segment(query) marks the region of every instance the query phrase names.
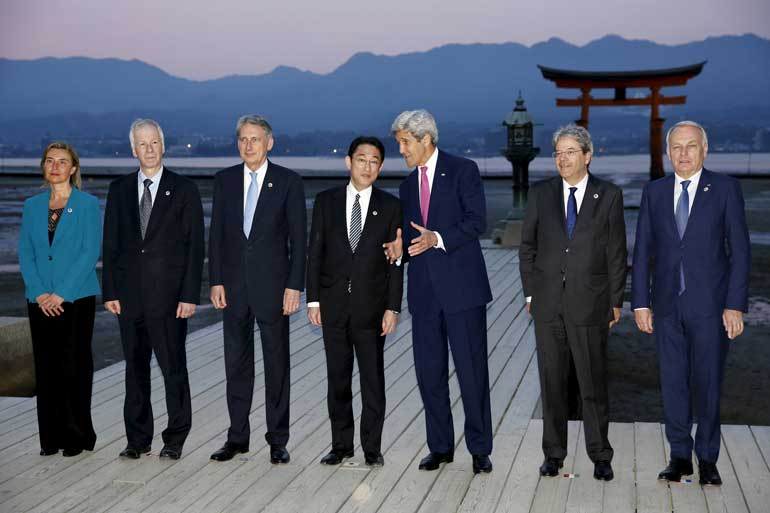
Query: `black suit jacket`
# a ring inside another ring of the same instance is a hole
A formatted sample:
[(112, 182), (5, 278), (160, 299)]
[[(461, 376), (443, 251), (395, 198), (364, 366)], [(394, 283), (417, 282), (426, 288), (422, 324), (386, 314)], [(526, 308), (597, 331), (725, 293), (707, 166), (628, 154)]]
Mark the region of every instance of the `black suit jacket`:
[(138, 171), (114, 180), (110, 185), (106, 204), (103, 241), (103, 267), (102, 284), (104, 301), (120, 300), (122, 317), (131, 318), (145, 315), (151, 317), (174, 316), (179, 302), (199, 304), (202, 268), (204, 255), (204, 227), (201, 198), (194, 182), (164, 167), (152, 210), (144, 240), (141, 236), (137, 179)]
[(261, 188), (249, 238), (243, 234), (243, 162), (219, 172), (215, 175), (212, 213), (209, 237), (209, 285), (224, 285), (227, 302), (247, 302), (258, 321), (275, 322), (282, 314), (284, 289), (304, 290), (307, 225), (304, 189), (301, 177), (293, 171), (270, 162)]
[(363, 230), (355, 254), (351, 250), (347, 230), (346, 207), (346, 186), (321, 192), (317, 196), (313, 211), (307, 277), (307, 302), (320, 301), (323, 324), (344, 327), (349, 315), (351, 327), (380, 330), (385, 310), (400, 311), (403, 288), (403, 267), (389, 264), (383, 253), (382, 244), (394, 240), (402, 218), (400, 202), (395, 196), (373, 187)]
[(521, 274), (524, 294), (532, 297), (531, 312), (536, 320), (549, 321), (562, 311), (566, 318), (579, 325), (597, 325), (612, 319), (612, 307), (621, 307), (626, 280), (627, 254), (622, 191), (615, 185), (589, 174), (589, 178), (572, 239), (567, 237), (562, 178), (558, 176), (535, 184), (529, 191), (519, 250)]

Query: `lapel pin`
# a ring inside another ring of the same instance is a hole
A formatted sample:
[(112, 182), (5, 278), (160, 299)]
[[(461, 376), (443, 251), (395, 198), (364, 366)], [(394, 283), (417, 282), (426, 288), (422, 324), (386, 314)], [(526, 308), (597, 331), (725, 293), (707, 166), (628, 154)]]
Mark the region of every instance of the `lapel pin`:
[(442, 172), (441, 175), (443, 177), (447, 176), (446, 175), (446, 174)]
[(268, 188), (272, 188), (273, 187), (273, 183), (272, 182), (268, 182)]
[(710, 184), (708, 184), (704, 187), (703, 191), (706, 192), (709, 190)]
[(68, 214), (69, 213), (72, 213), (72, 209), (71, 207), (67, 209)]
[(594, 193), (593, 197), (594, 199), (598, 199), (599, 197), (598, 193)]
[(372, 212), (373, 217), (374, 216), (377, 216), (378, 214), (378, 213), (376, 210)]
[(168, 190), (166, 190), (165, 193), (166, 196), (170, 196), (171, 192)]

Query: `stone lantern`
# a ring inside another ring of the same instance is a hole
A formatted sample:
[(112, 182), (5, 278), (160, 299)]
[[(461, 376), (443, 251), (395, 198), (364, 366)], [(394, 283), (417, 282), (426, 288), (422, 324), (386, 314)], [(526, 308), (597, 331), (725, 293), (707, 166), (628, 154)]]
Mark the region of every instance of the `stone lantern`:
[[(533, 128), (535, 124), (531, 116), (524, 105), (524, 101), (520, 91), (515, 108), (505, 119), (502, 123), (507, 129), (507, 147), (501, 150), (501, 154), (513, 165), (513, 190), (527, 190), (529, 183), (528, 170), (529, 164), (539, 153), (540, 149), (533, 146)], [(514, 193), (514, 204), (516, 197)]]

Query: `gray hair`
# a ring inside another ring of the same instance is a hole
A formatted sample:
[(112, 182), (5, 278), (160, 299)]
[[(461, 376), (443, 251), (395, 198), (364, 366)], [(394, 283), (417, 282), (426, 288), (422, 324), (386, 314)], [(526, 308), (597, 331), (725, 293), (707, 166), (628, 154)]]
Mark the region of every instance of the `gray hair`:
[(145, 119), (141, 118), (137, 118), (131, 125), (129, 133), (130, 144), (133, 152), (135, 149), (135, 144), (134, 135), (135, 131), (147, 126), (151, 126), (157, 129), (158, 133), (159, 133), (162, 149), (165, 150), (165, 145), (164, 134), (162, 129), (158, 122), (149, 118)]
[(427, 133), (431, 138), (432, 144), (437, 145), (439, 137), (436, 122), (433, 116), (426, 109), (420, 109), (412, 111), (405, 111), (398, 115), (391, 127), (392, 134), (404, 130), (420, 141)]
[(272, 128), (266, 118), (260, 115), (254, 114), (247, 114), (239, 118), (236, 125), (236, 136), (239, 137), (240, 135), (240, 129), (246, 124), (251, 124), (263, 128), (268, 138), (272, 137)]
[(666, 145), (668, 149), (670, 137), (674, 131), (678, 128), (683, 127), (693, 127), (699, 129), (701, 133), (702, 139), (704, 146), (708, 146), (708, 140), (706, 132), (702, 125), (696, 122), (688, 120), (684, 120), (676, 123), (667, 131), (666, 138)]
[(568, 137), (574, 139), (579, 145), (583, 153), (589, 152), (593, 154), (593, 145), (591, 136), (587, 129), (575, 124), (571, 124), (558, 128), (554, 133), (552, 139), (552, 144), (555, 151), (558, 142), (561, 138)]

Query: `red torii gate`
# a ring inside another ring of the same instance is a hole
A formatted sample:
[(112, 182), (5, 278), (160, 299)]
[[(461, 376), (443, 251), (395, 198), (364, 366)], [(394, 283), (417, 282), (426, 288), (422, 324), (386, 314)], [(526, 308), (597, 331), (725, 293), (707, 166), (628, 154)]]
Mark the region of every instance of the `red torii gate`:
[[(661, 94), (661, 87), (684, 86), (688, 80), (698, 75), (707, 61), (703, 61), (697, 64), (675, 68), (653, 70), (602, 72), (563, 70), (538, 65), (544, 78), (554, 82), (558, 88), (580, 89), (581, 95), (574, 99), (556, 98), (556, 106), (581, 107), (581, 117), (575, 123), (588, 129), (590, 106), (651, 106), (650, 129), (650, 177), (653, 179), (664, 176), (663, 159), (663, 129), (664, 119), (659, 116), (659, 105), (685, 104), (686, 96), (674, 96), (666, 97)], [(626, 98), (626, 88), (650, 88), (650, 94), (643, 98)], [(590, 94), (592, 89), (614, 89), (614, 98), (593, 98)]]

